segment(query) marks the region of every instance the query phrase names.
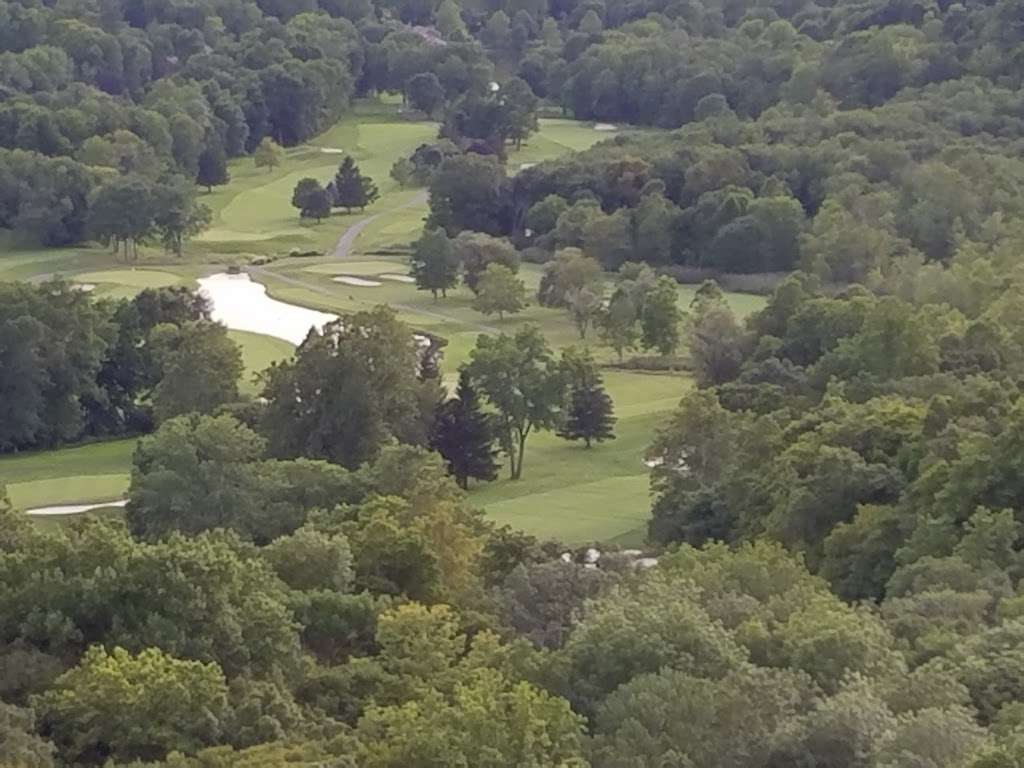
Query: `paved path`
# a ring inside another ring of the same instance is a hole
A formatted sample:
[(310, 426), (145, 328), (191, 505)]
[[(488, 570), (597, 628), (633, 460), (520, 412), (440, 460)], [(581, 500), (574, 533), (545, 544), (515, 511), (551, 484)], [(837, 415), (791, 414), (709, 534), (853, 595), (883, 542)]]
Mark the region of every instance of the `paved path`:
[[(380, 217), (401, 210), (426, 203), (428, 193), (424, 191), (419, 193), (411, 200), (400, 206), (360, 219), (349, 227), (340, 237), (333, 250), (333, 256), (338, 260), (348, 258), (352, 248), (359, 234), (371, 223)], [(294, 286), (303, 288), (327, 297), (336, 297), (336, 291), (312, 282), (264, 268), (252, 266), (248, 268), (248, 273), (268, 279), (276, 279)], [(443, 313), (405, 304), (390, 304), (398, 310), (464, 326), (487, 333), (499, 333), (500, 329), (489, 325), (468, 321)]]
[(412, 199), (404, 204), (388, 210), (377, 213), (359, 220), (349, 227), (341, 236), (334, 247), (333, 254), (336, 258), (342, 259), (347, 257), (359, 234), (371, 223), (380, 217), (397, 211), (425, 204), (427, 200), (427, 191), (420, 191)]

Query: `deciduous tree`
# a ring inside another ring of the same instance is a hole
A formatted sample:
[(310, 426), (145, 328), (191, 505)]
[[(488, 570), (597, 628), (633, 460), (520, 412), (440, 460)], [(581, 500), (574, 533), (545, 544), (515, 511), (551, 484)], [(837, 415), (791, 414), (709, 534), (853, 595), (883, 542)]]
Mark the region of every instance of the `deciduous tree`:
[(525, 285), (510, 268), (498, 263), (493, 263), (488, 266), (479, 280), (475, 297), (472, 305), (474, 309), (486, 315), (497, 314), (502, 321), (506, 314), (515, 314), (525, 309)]
[(260, 142), (254, 151), (253, 156), (255, 167), (260, 168), (266, 168), (268, 173), (272, 171), (284, 161), (284, 150), (270, 136), (265, 136)]
[(227, 329), (218, 323), (200, 321), (187, 323), (180, 326), (168, 325), (157, 326), (152, 332), (150, 338), (159, 372), (159, 381), (152, 393), (154, 416), (158, 422), (190, 412), (209, 414), (221, 406), (239, 400), (238, 383), (244, 369), (240, 347), (227, 334)]
[(196, 183), (207, 188), (207, 192), (212, 192), (212, 187), (227, 184), (230, 178), (227, 166), (227, 158), (223, 146), (217, 141), (205, 147), (199, 156)]
[(528, 326), (512, 336), (501, 334), (497, 337), (479, 336), (475, 350), (471, 351), (468, 369), (470, 377), (496, 412), (499, 439), (510, 460), (510, 477), (515, 480), (522, 476), (526, 442), (531, 432), (557, 428), (565, 400), (565, 379), (563, 369), (553, 357), (547, 342), (536, 327)]
[(668, 277), (662, 276), (646, 297), (641, 315), (641, 342), (646, 349), (655, 349), (663, 356), (672, 355), (677, 349), (681, 338), (680, 326), (682, 315), (678, 307), (678, 296), (675, 281)]
[(436, 302), (439, 293), (447, 299), (447, 291), (457, 286), (459, 264), (453, 243), (442, 229), (426, 229), (414, 246), (411, 262), (411, 275), (415, 280), (418, 290), (430, 290)]

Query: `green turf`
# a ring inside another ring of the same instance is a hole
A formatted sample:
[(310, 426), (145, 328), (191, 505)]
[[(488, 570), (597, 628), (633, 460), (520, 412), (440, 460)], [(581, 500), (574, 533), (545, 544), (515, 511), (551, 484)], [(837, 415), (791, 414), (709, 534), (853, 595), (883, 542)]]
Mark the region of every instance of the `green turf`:
[[(437, 125), (429, 122), (410, 122), (399, 115), (397, 105), (380, 102), (367, 102), (359, 105), (354, 113), (308, 144), (287, 150), (285, 163), (272, 171), (256, 168), (252, 158), (239, 158), (229, 163), (230, 183), (201, 196), (214, 214), (213, 224), (192, 247), (215, 253), (254, 254), (285, 254), (294, 249), (327, 251), (347, 227), (366, 216), (391, 209), (416, 197), (416, 191), (400, 189), (389, 177), (390, 167), (398, 157), (408, 155), (420, 144), (430, 141), (436, 136)], [(331, 179), (346, 153), (352, 154), (363, 173), (371, 177), (379, 188), (380, 198), (363, 212), (346, 213), (340, 210), (322, 223), (302, 222), (290, 201), (296, 183), (302, 178), (313, 177), (325, 184)]]
[(559, 538), (569, 545), (616, 539), (629, 544), (640, 540), (649, 513), (648, 470), (643, 463), (643, 456), (658, 425), (662, 424), (691, 384), (685, 377), (618, 371), (605, 371), (605, 384), (616, 405), (616, 439), (596, 445), (590, 449), (561, 439), (549, 432), (539, 433), (529, 438), (524, 465), (524, 477), (518, 481), (508, 480), (505, 466), (499, 481), (474, 487), (471, 492), (471, 500), (485, 509), (494, 520), (541, 536)]
[(387, 273), (407, 274), (409, 265), (393, 260), (386, 261), (382, 260), (347, 260), (316, 264), (305, 268), (302, 270), (310, 274), (372, 276)]
[(109, 501), (121, 498), (127, 490), (129, 483), (129, 475), (125, 473), (78, 476), (66, 476), (59, 478), (59, 482), (51, 479), (9, 484), (8, 488), (9, 498), (16, 508), (25, 509), (47, 506), (69, 504), (80, 504)]
[[(580, 342), (565, 312), (531, 305), (520, 315), (500, 321), (480, 315), (471, 308), (472, 295), (461, 286), (441, 302), (401, 281), (384, 281), (373, 289), (334, 283), (336, 275), (373, 277), (384, 273), (407, 274), (409, 257), (400, 255), (420, 233), (428, 207), (423, 189), (400, 189), (387, 175), (393, 161), (436, 136), (436, 124), (405, 121), (393, 104), (370, 102), (308, 145), (287, 150), (284, 164), (271, 172), (255, 168), (250, 157), (230, 162), (231, 182), (200, 198), (214, 212), (213, 226), (178, 259), (155, 248), (144, 248), (138, 265), (125, 265), (106, 248), (24, 249), (0, 238), (0, 279), (39, 279), (59, 273), (97, 285), (97, 296), (132, 296), (145, 286), (174, 284), (193, 285), (196, 278), (257, 257), (276, 257), (257, 277), (278, 300), (338, 313), (368, 309), (383, 302), (394, 307), (404, 322), (447, 338), (442, 374), (447, 384), (453, 385), (459, 366), (467, 360), (479, 334), (514, 330), (527, 322), (537, 324), (556, 350)], [(471, 499), (497, 521), (574, 544), (600, 540), (632, 545), (642, 541), (649, 509), (647, 469), (641, 461), (654, 433), (690, 384), (685, 377), (608, 370), (604, 374), (618, 414), (617, 439), (588, 450), (543, 432), (529, 438), (523, 481), (501, 480), (471, 489)], [(0, 474), (19, 505), (32, 506), (101, 500), (118, 497), (126, 485), (134, 439), (1, 459)], [(381, 189), (381, 199), (364, 212), (334, 215), (319, 225), (300, 222), (289, 201), (296, 180), (308, 175), (327, 182), (344, 155), (323, 152), (324, 148), (350, 151)], [(539, 133), (508, 157), (509, 172), (614, 137), (582, 122), (544, 119)], [(268, 336), (232, 331), (230, 336), (241, 345), (246, 369), (242, 392), (255, 393), (252, 375), (292, 352), (291, 344)], [(348, 259), (337, 260), (332, 249), (343, 232), (356, 222), (364, 222)], [(731, 305), (741, 317), (764, 305), (762, 297), (728, 294)], [(521, 275), (533, 296), (543, 269), (524, 263)], [(295, 249), (321, 251), (324, 257), (296, 258), (286, 256)], [(680, 302), (687, 308), (696, 288), (679, 286)], [(610, 349), (594, 346), (595, 355), (605, 364), (614, 358)]]
[(136, 439), (124, 439), (44, 452), (36, 452), (0, 458), (0, 480), (6, 484), (13, 503), (20, 508), (27, 508), (57, 504), (105, 501), (122, 496), (128, 485), (128, 473)]
[(294, 353), (294, 346), (285, 340), (260, 334), (241, 331), (231, 330), (227, 335), (241, 347), (245, 371), (239, 387), (244, 394), (255, 395), (258, 389), (254, 379), (257, 374), (267, 369), (273, 363), (289, 357)]

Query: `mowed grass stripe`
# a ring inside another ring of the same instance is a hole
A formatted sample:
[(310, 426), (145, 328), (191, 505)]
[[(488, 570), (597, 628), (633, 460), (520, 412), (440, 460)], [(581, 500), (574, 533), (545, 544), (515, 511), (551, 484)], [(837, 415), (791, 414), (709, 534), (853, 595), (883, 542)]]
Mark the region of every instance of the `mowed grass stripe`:
[(0, 480), (8, 485), (43, 480), (63, 479), (71, 477), (121, 474), (128, 471), (137, 440), (136, 438), (123, 439), (55, 450), (22, 454), (0, 458)]
[(66, 476), (59, 479), (49, 479), (10, 484), (8, 488), (9, 498), (17, 509), (28, 509), (45, 506), (100, 502), (115, 500), (120, 498), (126, 494), (130, 480), (128, 473), (85, 476)]
[(500, 525), (506, 524), (543, 539), (551, 537), (569, 545), (575, 545), (612, 540), (631, 533), (644, 525), (649, 515), (647, 496), (648, 479), (646, 474), (611, 478), (508, 500), (488, 505), (487, 510), (488, 517)]

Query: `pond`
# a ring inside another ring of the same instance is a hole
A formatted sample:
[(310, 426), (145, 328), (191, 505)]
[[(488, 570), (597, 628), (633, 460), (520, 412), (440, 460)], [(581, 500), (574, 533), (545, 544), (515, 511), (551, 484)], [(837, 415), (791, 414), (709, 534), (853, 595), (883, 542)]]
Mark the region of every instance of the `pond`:
[(269, 297), (265, 286), (251, 280), (249, 275), (220, 273), (198, 280), (201, 291), (212, 301), (212, 319), (222, 323), (230, 329), (267, 335), (285, 340), (297, 345), (305, 339), (311, 327), (321, 328), (325, 324), (337, 319), (336, 315), (278, 301)]

